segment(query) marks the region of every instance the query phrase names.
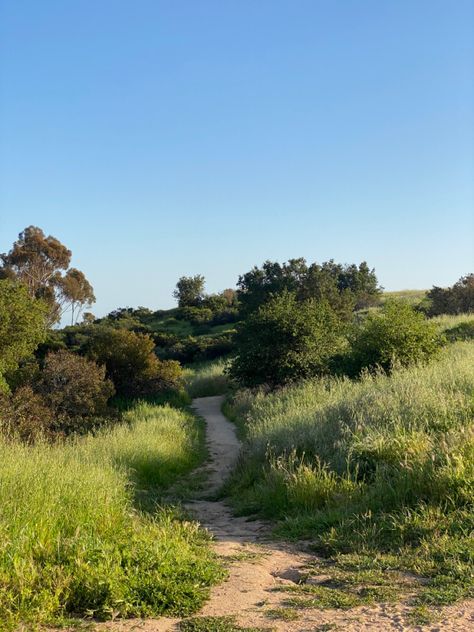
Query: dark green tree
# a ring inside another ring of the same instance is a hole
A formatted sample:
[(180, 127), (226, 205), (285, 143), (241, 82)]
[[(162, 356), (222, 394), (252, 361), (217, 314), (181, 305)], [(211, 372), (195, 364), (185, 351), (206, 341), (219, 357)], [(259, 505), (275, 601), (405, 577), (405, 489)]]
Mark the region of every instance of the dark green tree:
[(312, 299), (299, 301), (294, 293), (284, 290), (261, 305), (259, 309), (253, 312), (239, 325), (235, 339), (236, 355), (231, 364), (229, 374), (243, 386), (252, 387), (265, 384), (272, 388), (296, 380), (326, 373), (329, 369), (331, 357), (343, 351), (345, 345), (344, 328), (338, 316), (326, 301), (316, 301)]
[(204, 296), (205, 278), (201, 275), (196, 275), (192, 277), (188, 277), (184, 276), (179, 279), (176, 285), (176, 288), (173, 293), (174, 298), (177, 299), (179, 307), (199, 307), (202, 303)]

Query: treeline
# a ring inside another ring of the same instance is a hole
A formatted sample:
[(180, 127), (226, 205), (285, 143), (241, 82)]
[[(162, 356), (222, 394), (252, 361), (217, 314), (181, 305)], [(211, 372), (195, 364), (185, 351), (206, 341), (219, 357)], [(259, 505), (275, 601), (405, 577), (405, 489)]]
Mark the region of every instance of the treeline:
[[(0, 255), (0, 414), (3, 432), (18, 432), (25, 440), (33, 440), (38, 433), (54, 436), (87, 431), (117, 417), (116, 402), (129, 398), (181, 398), (183, 385), (182, 364), (231, 356), (229, 375), (241, 386), (256, 386), (265, 384), (273, 388), (298, 379), (328, 374), (341, 374), (357, 377), (362, 370), (389, 369), (396, 363), (404, 365), (427, 359), (436, 353), (443, 340), (426, 316), (474, 310), (474, 275), (467, 275), (451, 288), (432, 288), (423, 304), (415, 308), (391, 300), (380, 307), (382, 292), (374, 270), (365, 263), (344, 265), (331, 260), (318, 265), (301, 258), (282, 263), (268, 261), (240, 276), (235, 290), (229, 288), (214, 294), (206, 293), (204, 276), (180, 277), (173, 294), (179, 305), (174, 311), (120, 308), (99, 319), (88, 311), (95, 300), (93, 288), (82, 272), (70, 266), (72, 252), (54, 237), (45, 235), (41, 229), (30, 225), (21, 233), (9, 252)], [(69, 311), (72, 324), (59, 330), (52, 327)]]
[[(53, 438), (79, 432), (86, 432), (119, 418), (117, 408), (112, 406), (113, 398), (155, 397), (170, 392), (178, 392), (181, 386), (182, 371), (179, 362), (159, 359), (155, 352), (155, 343), (147, 334), (113, 326), (91, 324), (93, 317), (86, 312), (85, 324), (73, 326), (65, 333), (52, 330), (51, 326), (69, 309), (73, 323), (81, 311), (94, 301), (93, 289), (82, 272), (69, 267), (71, 252), (53, 236), (46, 237), (40, 228), (30, 227), (22, 232), (9, 253), (1, 255), (0, 279), (0, 428), (3, 434), (16, 436), (26, 441), (33, 441), (39, 436)], [(75, 332), (76, 337), (68, 338), (71, 331)]]

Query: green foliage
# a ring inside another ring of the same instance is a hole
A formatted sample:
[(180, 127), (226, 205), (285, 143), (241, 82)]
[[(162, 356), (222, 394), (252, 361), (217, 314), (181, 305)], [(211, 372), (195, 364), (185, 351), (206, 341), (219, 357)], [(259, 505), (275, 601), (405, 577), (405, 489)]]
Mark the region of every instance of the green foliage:
[(87, 352), (89, 356), (100, 364), (105, 364), (107, 371), (107, 375), (113, 382), (118, 395), (128, 397), (146, 397), (155, 395), (162, 391), (178, 388), (182, 378), (182, 371), (179, 363), (172, 361), (159, 360), (154, 352), (154, 342), (148, 335), (135, 333), (126, 329), (98, 328), (93, 333), (87, 345)]
[(417, 312), (407, 303), (391, 300), (384, 303), (380, 311), (370, 312), (362, 323), (354, 329), (354, 334), (351, 341), (350, 370), (355, 374), (359, 373), (362, 369), (379, 367), (388, 370), (394, 365), (398, 364), (405, 366), (421, 361), (425, 361), (435, 355), (439, 348), (441, 342), (436, 325), (426, 320), (423, 314)]
[(236, 353), (229, 370), (230, 376), (243, 385), (252, 387), (264, 384), (274, 387), (292, 381), (325, 373), (329, 370), (330, 358), (344, 348), (343, 328), (336, 314), (327, 303), (310, 300), (299, 302), (294, 294), (285, 291), (264, 303), (257, 311), (250, 314), (245, 321), (238, 326), (235, 339)]
[(178, 281), (173, 295), (178, 302), (179, 307), (196, 307), (200, 306), (203, 300), (204, 296), (205, 278), (201, 275), (196, 275), (192, 277), (181, 277)]
[(30, 298), (27, 291), (26, 287), (10, 280), (0, 280), (0, 390), (8, 390), (4, 378), (5, 372), (15, 370), (21, 360), (28, 358), (45, 338), (46, 334), (46, 326), (45, 322), (47, 310), (43, 302)]
[(242, 627), (235, 622), (235, 617), (231, 616), (215, 617), (210, 616), (208, 617), (195, 617), (181, 621), (179, 624), (179, 631), (182, 632), (263, 632), (269, 628)]
[(56, 431), (56, 420), (52, 410), (41, 395), (34, 392), (31, 386), (25, 385), (15, 390), (12, 394), (0, 393), (0, 435), (29, 443), (42, 439), (52, 438)]
[[(63, 313), (69, 309), (72, 311), (72, 321), (78, 317), (83, 307), (91, 305), (95, 300), (92, 288), (82, 272), (74, 268), (68, 269), (71, 258), (71, 252), (57, 238), (50, 236), (46, 236), (40, 228), (33, 226), (29, 226), (22, 231), (10, 251), (1, 255), (0, 278), (13, 279), (19, 281), (27, 288), (28, 294), (31, 298), (42, 299), (48, 307), (47, 317), (49, 326), (59, 321)], [(61, 273), (66, 269), (66, 274)]]
[(272, 393), (243, 391), (234, 396), (231, 406), (247, 437), (240, 464), (229, 487), (239, 511), (246, 513), (255, 512), (280, 520), (277, 534), (296, 539), (310, 539), (318, 552), (337, 561), (341, 552), (367, 556), (371, 568), (407, 570), (430, 579), (428, 584), (417, 587), (419, 603), (444, 604), (474, 594), (472, 581), (474, 562), (473, 530), (474, 448), (473, 404), (474, 380), (474, 343), (464, 342), (446, 346), (437, 362), (396, 369), (390, 374), (364, 374), (358, 382), (340, 378), (326, 378), (304, 382)]
[(474, 312), (474, 274), (472, 273), (460, 278), (451, 288), (442, 288), (435, 286), (427, 293), (429, 304), (427, 311), (430, 316), (434, 316), (442, 314), (451, 314), (470, 313)]
[(208, 308), (204, 307), (194, 307), (189, 306), (185, 307), (180, 307), (177, 313), (176, 318), (188, 321), (194, 325), (199, 324), (208, 323), (212, 320), (213, 314), (212, 310)]
[(199, 608), (208, 595), (209, 587), (222, 578), (222, 570), (209, 549), (208, 538), (195, 523), (183, 521), (177, 512), (159, 510), (152, 515), (139, 512), (134, 506), (135, 495), (166, 488), (176, 475), (191, 471), (203, 453), (196, 421), (189, 413), (165, 408), (143, 405), (128, 413), (126, 423), (106, 432), (53, 445), (38, 443), (32, 446), (0, 439), (0, 572), (0, 619), (5, 629), (18, 629), (19, 624), (51, 624), (71, 616), (92, 616), (105, 619), (121, 616), (189, 615)]
[(271, 297), (286, 291), (296, 294), (299, 300), (314, 299), (318, 301), (325, 300), (342, 316), (347, 316), (354, 307), (360, 308), (376, 303), (380, 292), (374, 270), (370, 270), (366, 263), (362, 262), (359, 266), (338, 264), (331, 260), (320, 265), (315, 263), (308, 265), (304, 258), (290, 260), (286, 263), (280, 264), (276, 262), (266, 261), (261, 268), (255, 267), (250, 271), (239, 277), (238, 288), (238, 297), (244, 315), (256, 310)]
[(91, 360), (63, 350), (48, 355), (44, 363), (44, 367), (39, 378), (37, 389), (42, 395), (58, 420), (62, 420), (62, 425), (71, 429), (77, 429), (81, 424), (80, 418), (89, 417), (99, 417), (106, 414), (108, 401), (113, 396), (115, 391), (112, 382), (105, 377), (105, 366), (99, 366)]

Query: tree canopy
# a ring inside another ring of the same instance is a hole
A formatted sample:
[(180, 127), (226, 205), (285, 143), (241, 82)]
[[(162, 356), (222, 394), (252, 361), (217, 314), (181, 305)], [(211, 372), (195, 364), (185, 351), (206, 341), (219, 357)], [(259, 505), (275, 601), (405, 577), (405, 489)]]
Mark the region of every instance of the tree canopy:
[(238, 296), (243, 314), (247, 314), (257, 309), (273, 295), (287, 291), (295, 293), (298, 300), (314, 299), (325, 300), (341, 315), (350, 313), (353, 309), (362, 307), (375, 303), (381, 291), (374, 270), (369, 268), (365, 261), (358, 266), (337, 264), (332, 260), (319, 264), (315, 263), (308, 265), (304, 258), (297, 258), (281, 264), (277, 262), (266, 261), (261, 268), (256, 267), (238, 278)]
[(299, 301), (294, 293), (285, 289), (280, 294), (276, 294), (248, 316), (246, 320), (239, 324), (235, 340), (236, 354), (229, 372), (231, 376), (244, 386), (252, 387), (264, 384), (274, 387), (292, 381), (326, 373), (332, 356), (342, 351), (345, 344), (341, 320), (327, 302), (310, 299)]
[(89, 307), (95, 300), (92, 287), (83, 273), (74, 268), (69, 268), (72, 252), (53, 236), (46, 236), (42, 230), (35, 226), (29, 226), (23, 230), (9, 252), (0, 255), (0, 278), (7, 279), (15, 279), (25, 285), (31, 298), (41, 298), (48, 306), (48, 321), (50, 325), (58, 322), (64, 312), (68, 310), (72, 311), (72, 323), (77, 318), (84, 307)]
[(178, 301), (179, 307), (196, 307), (200, 306), (204, 298), (205, 278), (201, 275), (197, 275), (190, 277), (182, 276), (177, 283), (173, 295)]
[(0, 390), (8, 390), (4, 377), (6, 372), (16, 369), (20, 361), (32, 354), (37, 347), (46, 338), (46, 324), (47, 306), (41, 301), (30, 297), (26, 286), (11, 280), (5, 279), (0, 281)]

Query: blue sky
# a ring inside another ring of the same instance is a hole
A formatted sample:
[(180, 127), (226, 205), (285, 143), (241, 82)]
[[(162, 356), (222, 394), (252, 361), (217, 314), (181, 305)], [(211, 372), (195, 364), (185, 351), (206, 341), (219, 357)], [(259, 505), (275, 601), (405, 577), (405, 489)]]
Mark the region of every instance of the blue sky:
[(449, 285), (474, 268), (474, 44), (472, 32), (474, 4), (471, 0), (215, 0), (0, 0), (0, 252), (7, 251), (22, 228), (34, 223), (60, 239), (73, 251), (73, 264), (84, 271), (95, 287), (97, 316), (124, 305), (163, 308), (173, 306), (172, 289), (180, 275), (205, 274), (209, 292), (235, 285), (238, 275), (269, 258), (281, 261), (303, 255), (309, 260), (368, 261), (387, 290)]

